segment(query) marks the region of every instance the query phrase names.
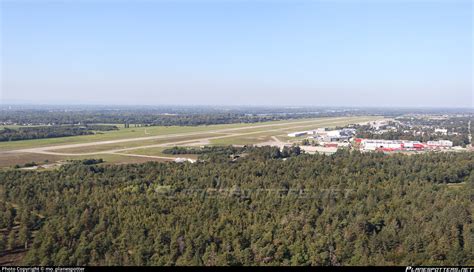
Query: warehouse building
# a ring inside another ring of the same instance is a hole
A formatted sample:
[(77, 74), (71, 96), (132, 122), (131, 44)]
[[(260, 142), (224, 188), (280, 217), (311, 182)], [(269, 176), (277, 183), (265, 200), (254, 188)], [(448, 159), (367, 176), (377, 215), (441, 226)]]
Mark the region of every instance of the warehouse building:
[(317, 131), (315, 134), (314, 138), (319, 141), (322, 142), (344, 142), (349, 140), (355, 133), (355, 129), (347, 128), (345, 128), (340, 130), (322, 131)]
[(366, 139), (361, 139), (355, 142), (360, 142), (360, 146), (362, 150), (371, 151), (379, 150), (386, 151), (417, 150), (421, 150), (425, 148), (425, 145), (418, 141), (393, 140)]
[(289, 132), (288, 137), (298, 137), (303, 136), (308, 134), (308, 131), (300, 131), (302, 132), (296, 132), (290, 133)]
[(428, 141), (427, 143), (428, 147), (435, 148), (449, 148), (453, 146), (453, 142), (448, 140), (439, 140), (437, 141)]

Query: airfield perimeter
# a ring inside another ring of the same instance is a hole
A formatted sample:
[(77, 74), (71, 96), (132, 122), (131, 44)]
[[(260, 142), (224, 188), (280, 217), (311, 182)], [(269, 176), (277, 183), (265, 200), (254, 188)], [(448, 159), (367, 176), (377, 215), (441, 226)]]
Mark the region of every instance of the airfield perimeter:
[[(295, 131), (312, 129), (324, 127), (333, 127), (384, 119), (379, 116), (356, 116), (350, 117), (316, 118), (245, 124), (235, 124), (202, 126), (140, 127), (121, 128), (117, 131), (113, 131), (92, 135), (5, 142), (0, 143), (0, 167), (4, 167), (33, 162), (41, 163), (47, 160), (50, 163), (62, 160), (92, 158), (102, 158), (108, 163), (129, 163), (153, 160), (157, 161), (174, 160), (177, 156), (162, 154), (163, 149), (173, 146), (231, 145), (246, 145), (264, 143), (279, 145), (291, 143), (291, 139), (287, 137), (287, 133)], [(180, 157), (195, 158), (192, 154)]]

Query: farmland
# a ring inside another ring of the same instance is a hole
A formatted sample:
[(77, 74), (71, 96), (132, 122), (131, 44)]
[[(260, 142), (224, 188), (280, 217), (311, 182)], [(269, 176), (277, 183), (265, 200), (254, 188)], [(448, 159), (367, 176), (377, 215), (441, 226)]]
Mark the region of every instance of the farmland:
[(93, 158), (102, 158), (108, 163), (123, 163), (140, 162), (150, 160), (173, 160), (176, 156), (165, 155), (160, 152), (165, 148), (170, 146), (207, 145), (249, 145), (267, 142), (276, 136), (288, 143), (286, 134), (294, 130), (301, 130), (322, 127), (331, 127), (382, 119), (378, 116), (359, 116), (355, 117), (344, 117), (301, 119), (288, 121), (277, 121), (248, 124), (236, 124), (197, 126), (162, 126), (121, 128), (117, 131), (106, 131), (91, 135), (6, 142), (0, 143), (0, 167), (9, 167), (31, 162), (41, 163), (45, 161), (52, 162), (62, 160)]

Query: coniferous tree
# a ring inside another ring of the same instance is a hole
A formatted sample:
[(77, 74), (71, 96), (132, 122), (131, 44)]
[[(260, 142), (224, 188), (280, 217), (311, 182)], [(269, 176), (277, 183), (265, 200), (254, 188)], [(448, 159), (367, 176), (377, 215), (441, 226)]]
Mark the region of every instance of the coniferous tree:
[(9, 250), (13, 250), (16, 246), (16, 235), (14, 230), (12, 230), (9, 232), (7, 244), (7, 249)]

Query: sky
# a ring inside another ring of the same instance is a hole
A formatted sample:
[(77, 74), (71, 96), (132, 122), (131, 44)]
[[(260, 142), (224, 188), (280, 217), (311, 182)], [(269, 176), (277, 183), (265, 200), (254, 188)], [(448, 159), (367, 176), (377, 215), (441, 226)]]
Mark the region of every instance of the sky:
[(0, 103), (59, 104), (176, 105), (271, 105), (339, 106), (473, 107), (473, 3), (469, 0), (417, 0), (373, 0), (295, 1), (275, 0), (239, 1), (225, 0), (219, 1), (179, 0), (175, 1), (147, 0), (76, 0), (50, 1), (0, 0), (1, 30), (0, 34), (1, 80)]

